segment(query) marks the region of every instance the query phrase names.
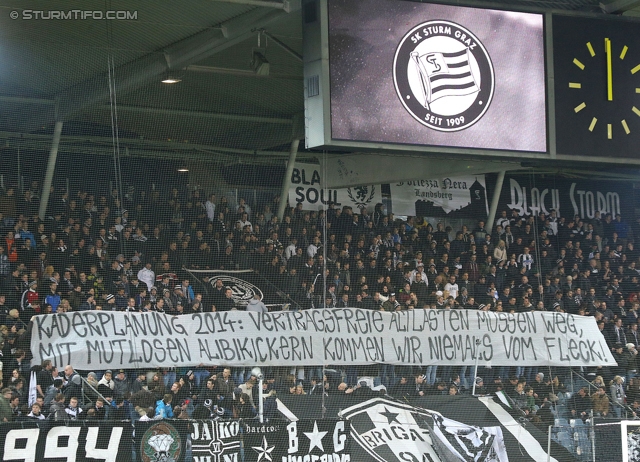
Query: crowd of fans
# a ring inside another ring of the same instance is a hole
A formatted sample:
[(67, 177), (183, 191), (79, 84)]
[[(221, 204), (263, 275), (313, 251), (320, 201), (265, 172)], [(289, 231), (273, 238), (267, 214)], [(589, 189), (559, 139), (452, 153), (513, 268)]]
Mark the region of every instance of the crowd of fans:
[[(420, 309), (470, 309), (507, 312), (554, 311), (594, 317), (618, 365), (579, 371), (589, 383), (572, 397), (571, 413), (580, 415), (592, 409), (603, 416), (619, 415), (624, 404), (630, 404), (638, 384), (639, 269), (640, 219), (628, 224), (620, 215), (596, 213), (593, 219), (560, 216), (554, 211), (524, 217), (514, 210), (502, 210), (490, 228), (481, 220), (457, 230), (421, 217), (396, 218), (379, 203), (372, 212), (329, 204), (323, 211), (303, 212), (301, 204), (287, 208), (282, 221), (276, 215), (279, 197), (255, 210), (241, 197), (236, 204), (201, 191), (138, 192), (131, 188), (121, 198), (117, 191), (97, 197), (82, 190), (73, 194), (52, 192), (45, 220), (38, 219), (38, 187), (36, 183), (19, 197), (11, 186), (0, 194), (0, 329), (3, 342), (0, 422), (27, 415), (31, 418), (146, 418), (202, 415), (247, 417), (256, 414), (255, 377), (243, 368), (224, 369), (205, 365), (192, 370), (128, 371), (96, 371), (85, 376), (95, 393), (87, 404), (82, 381), (71, 365), (61, 372), (48, 363), (31, 365), (28, 325), (33, 315), (81, 310), (158, 311), (173, 314), (240, 309), (269, 310), (258, 298), (246, 306), (236, 306), (230, 287), (194, 285), (187, 270), (221, 269), (226, 270), (251, 269), (280, 292), (290, 309), (349, 307), (389, 311)], [(478, 395), (503, 389), (523, 411), (542, 417), (563, 390), (564, 372), (530, 367), (483, 367), (475, 378), (472, 367), (431, 366), (422, 368), (380, 365), (326, 370), (301, 366), (292, 370), (272, 367), (266, 371), (265, 395), (337, 393), (360, 395), (384, 389), (396, 397), (467, 393), (475, 386)], [(26, 409), (32, 366), (36, 373), (38, 402)]]

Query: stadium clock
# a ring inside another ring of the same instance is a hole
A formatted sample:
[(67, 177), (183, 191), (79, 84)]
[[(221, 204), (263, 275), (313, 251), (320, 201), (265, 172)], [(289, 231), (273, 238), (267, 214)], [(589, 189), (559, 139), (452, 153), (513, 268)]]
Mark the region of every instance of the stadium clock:
[(637, 147), (640, 140), (640, 23), (617, 19), (602, 19), (578, 17), (553, 17), (554, 40), (557, 152), (561, 154), (572, 154), (605, 157), (637, 157)]
[[(572, 62), (576, 68), (575, 77), (567, 83), (569, 89), (575, 90), (577, 103), (573, 110), (577, 114), (583, 111), (588, 111), (591, 119), (585, 129), (597, 136), (606, 136), (607, 140), (616, 136), (627, 136), (631, 134), (627, 119), (631, 117), (640, 117), (640, 104), (635, 96), (640, 93), (640, 62), (637, 58), (640, 53), (635, 53), (629, 58), (629, 47), (624, 43), (614, 44), (608, 36), (602, 40), (585, 42), (583, 53), (577, 53)], [(598, 104), (601, 100), (605, 101), (604, 105)]]

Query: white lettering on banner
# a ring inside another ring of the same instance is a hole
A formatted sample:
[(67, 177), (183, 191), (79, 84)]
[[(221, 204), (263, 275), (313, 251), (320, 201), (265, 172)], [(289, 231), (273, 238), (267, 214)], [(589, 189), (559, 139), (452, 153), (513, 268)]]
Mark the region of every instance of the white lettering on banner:
[(237, 439), (240, 432), (240, 423), (237, 421), (231, 421), (227, 422), (211, 420), (200, 420), (196, 421), (192, 421), (191, 426), (192, 455), (195, 461), (212, 462), (223, 462), (230, 461), (237, 462), (240, 449), (240, 441)]
[[(282, 462), (290, 462), (350, 462), (350, 454), (339, 454), (345, 450), (348, 430), (345, 430), (345, 421), (341, 420), (334, 423), (333, 430), (319, 431), (317, 421), (314, 421), (313, 430), (308, 432), (302, 431), (299, 432), (298, 422), (291, 422), (286, 428), (288, 443), (287, 456), (282, 455)], [(317, 447), (322, 452), (327, 451), (327, 447), (323, 442), (326, 436), (327, 440), (332, 436), (333, 442), (333, 452), (328, 452), (321, 454), (310, 454)], [(299, 433), (305, 436), (301, 437), (309, 444), (309, 449), (302, 448), (303, 455), (296, 455), (301, 450)]]
[[(614, 192), (607, 192), (606, 194), (601, 192), (596, 192), (597, 202), (597, 206), (594, 200), (594, 193), (590, 191), (579, 190), (575, 190), (576, 183), (572, 183), (570, 190), (570, 198), (574, 211), (574, 215), (578, 215), (583, 218), (594, 218), (596, 210), (603, 214), (610, 213), (614, 216), (620, 213), (620, 199), (618, 193)], [(579, 205), (576, 199), (576, 194), (578, 197)]]
[[(104, 445), (106, 438), (105, 431), (100, 432), (101, 427), (88, 427), (85, 439), (81, 437), (82, 427), (56, 426), (49, 428), (45, 426), (41, 428), (13, 429), (8, 431), (3, 445), (3, 451), (0, 457), (2, 461), (21, 460), (28, 462), (34, 462), (45, 459), (62, 460), (73, 462), (80, 459), (79, 452), (83, 452), (86, 459), (99, 460), (106, 462), (116, 462), (123, 433), (123, 427), (112, 426), (106, 447)], [(45, 447), (39, 448), (41, 452), (37, 460), (39, 441)]]
[[(7, 433), (4, 445), (3, 460), (24, 460), (24, 462), (35, 462), (36, 458), (37, 443), (40, 430), (37, 428), (32, 429), (17, 429), (11, 430)], [(20, 447), (18, 449), (17, 440), (21, 441)]]
[(519, 215), (536, 215), (543, 211), (547, 216), (553, 208), (561, 216), (561, 206), (559, 198), (559, 189), (545, 189), (540, 192), (538, 188), (532, 188), (530, 200), (531, 206), (529, 207), (527, 199), (527, 191), (526, 187), (521, 187), (515, 179), (510, 179), (510, 184), (511, 202), (506, 206), (518, 211)]
[(298, 453), (299, 441), (297, 435), (297, 422), (294, 421), (287, 426), (287, 430), (289, 437), (289, 443), (288, 454)]
[[(103, 435), (99, 435), (99, 427), (89, 427), (87, 432), (85, 448), (86, 457), (100, 460), (104, 460), (104, 462), (116, 462), (120, 440), (123, 432), (122, 427), (113, 427), (111, 433), (107, 448), (98, 448), (98, 438)], [(104, 446), (104, 442), (102, 439), (100, 446)]]
[[(74, 462), (77, 460), (78, 444), (78, 439), (81, 429), (80, 427), (73, 427), (60, 426), (56, 427), (52, 427), (47, 434), (44, 456), (46, 458), (64, 459), (68, 462)], [(67, 445), (59, 445), (59, 439), (67, 439)]]
[(381, 185), (373, 185), (359, 186), (340, 189), (326, 189), (323, 184), (320, 165), (303, 163), (296, 163), (291, 176), (291, 186), (289, 190), (289, 204), (294, 206), (300, 202), (304, 210), (318, 210), (320, 206), (333, 202), (337, 207), (350, 206), (354, 208), (366, 208), (371, 210), (377, 203), (382, 202)]
[(465, 365), (477, 357), (494, 365), (512, 365), (514, 360), (529, 365), (582, 366), (611, 365), (615, 362), (593, 318), (561, 313), (534, 312), (510, 314), (463, 310), (414, 310), (389, 313), (351, 308), (260, 313), (237, 311), (173, 316), (158, 313), (80, 312), (36, 316), (33, 326), (31, 344), (36, 363), (50, 358), (57, 367), (72, 364), (79, 369), (92, 369), (98, 366), (117, 368), (194, 366), (202, 363), (233, 366), (282, 365), (364, 364), (379, 363), (422, 365), (437, 364)]
[[(526, 187), (520, 185), (517, 180), (510, 178), (510, 202), (507, 207), (517, 210), (520, 215), (537, 215), (542, 212), (548, 215), (553, 208), (561, 216), (564, 209), (560, 199), (560, 190), (552, 188), (539, 189), (534, 187), (530, 191), (528, 196)], [(587, 190), (576, 189), (577, 183), (573, 182), (570, 187), (568, 193), (574, 215), (578, 215), (582, 218), (594, 219), (596, 211), (602, 214), (610, 213), (615, 216), (620, 213), (620, 198), (618, 192), (585, 191)]]

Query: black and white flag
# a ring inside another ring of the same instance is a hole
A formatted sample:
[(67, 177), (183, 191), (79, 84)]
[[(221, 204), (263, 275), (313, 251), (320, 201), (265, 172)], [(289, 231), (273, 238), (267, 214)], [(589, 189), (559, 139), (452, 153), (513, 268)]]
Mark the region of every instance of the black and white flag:
[(361, 460), (356, 455), (356, 445), (364, 452), (368, 459), (381, 462), (425, 461), (445, 461), (454, 460), (477, 461), (508, 462), (501, 426), (484, 427), (472, 426), (447, 418), (436, 412), (380, 397), (357, 404), (342, 411), (341, 416), (351, 423), (351, 433), (354, 443), (352, 454), (356, 460)]
[(245, 462), (309, 462), (313, 461), (322, 462), (346, 462), (358, 460), (350, 454), (348, 421), (333, 419), (305, 419), (292, 422), (276, 420), (272, 420), (264, 424), (253, 423), (244, 425), (244, 450)]

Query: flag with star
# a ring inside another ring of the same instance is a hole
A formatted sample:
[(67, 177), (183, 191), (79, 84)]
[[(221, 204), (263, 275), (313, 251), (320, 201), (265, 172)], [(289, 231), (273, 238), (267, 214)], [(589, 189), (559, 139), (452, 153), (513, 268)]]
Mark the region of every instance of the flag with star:
[(386, 462), (409, 460), (404, 457), (410, 454), (427, 454), (426, 460), (440, 460), (433, 447), (431, 431), (427, 422), (431, 417), (431, 413), (414, 407), (410, 405), (381, 398), (375, 398), (347, 408), (341, 413), (342, 417), (349, 420), (351, 428), (351, 435), (354, 441), (354, 445), (365, 450), (367, 458), (373, 461)]
[(356, 448), (363, 449), (366, 454), (360, 455), (372, 461), (389, 462), (412, 460), (446, 461), (451, 460), (508, 462), (501, 427), (476, 427), (449, 419), (434, 411), (419, 408), (406, 403), (397, 402), (381, 397), (357, 404), (342, 411), (341, 416), (351, 423), (351, 436), (354, 441), (352, 456), (358, 460)]
[(252, 446), (251, 448), (256, 454), (258, 462), (265, 461), (273, 461), (271, 454), (275, 448), (275, 445), (269, 445), (268, 440), (267, 442), (266, 436), (263, 436), (262, 444), (258, 446)]
[[(282, 404), (287, 408), (285, 413), (279, 404), (279, 411), (292, 422), (300, 417), (306, 419), (318, 419), (318, 431), (325, 431), (320, 424), (323, 413), (329, 418), (336, 416), (346, 420), (350, 450), (350, 461), (404, 462), (408, 461), (431, 462), (463, 461), (468, 462), (535, 462), (547, 460), (547, 434), (528, 421), (520, 421), (519, 414), (501, 404), (500, 400), (487, 396), (477, 398), (469, 395), (443, 396), (428, 396), (400, 402), (388, 396), (360, 400), (352, 395), (330, 395), (323, 400), (321, 395), (308, 395), (304, 401), (298, 396), (281, 396)], [(564, 447), (552, 440), (550, 462), (572, 460), (570, 454)], [(313, 429), (313, 420), (306, 420), (306, 428)], [(321, 439), (326, 445), (331, 432)], [(296, 459), (283, 458), (277, 462), (289, 462)]]
[(349, 433), (348, 423), (343, 420), (329, 419), (303, 419), (293, 422), (272, 419), (267, 423), (262, 425), (255, 423), (245, 424), (244, 429), (245, 462), (297, 462), (301, 460), (343, 460), (350, 458)]
[[(531, 432), (539, 436), (532, 424), (526, 428), (519, 426), (512, 416), (490, 398), (456, 397), (443, 396), (430, 399), (424, 398), (411, 403), (398, 401), (385, 397), (375, 398), (345, 407), (338, 415), (350, 422), (351, 459), (378, 462), (395, 462), (414, 461), (445, 462), (459, 461), (472, 462), (507, 462), (515, 460), (521, 462), (547, 460), (543, 438), (534, 437)], [(560, 460), (552, 456), (549, 460), (556, 462)], [(418, 401), (426, 405), (421, 407)]]

